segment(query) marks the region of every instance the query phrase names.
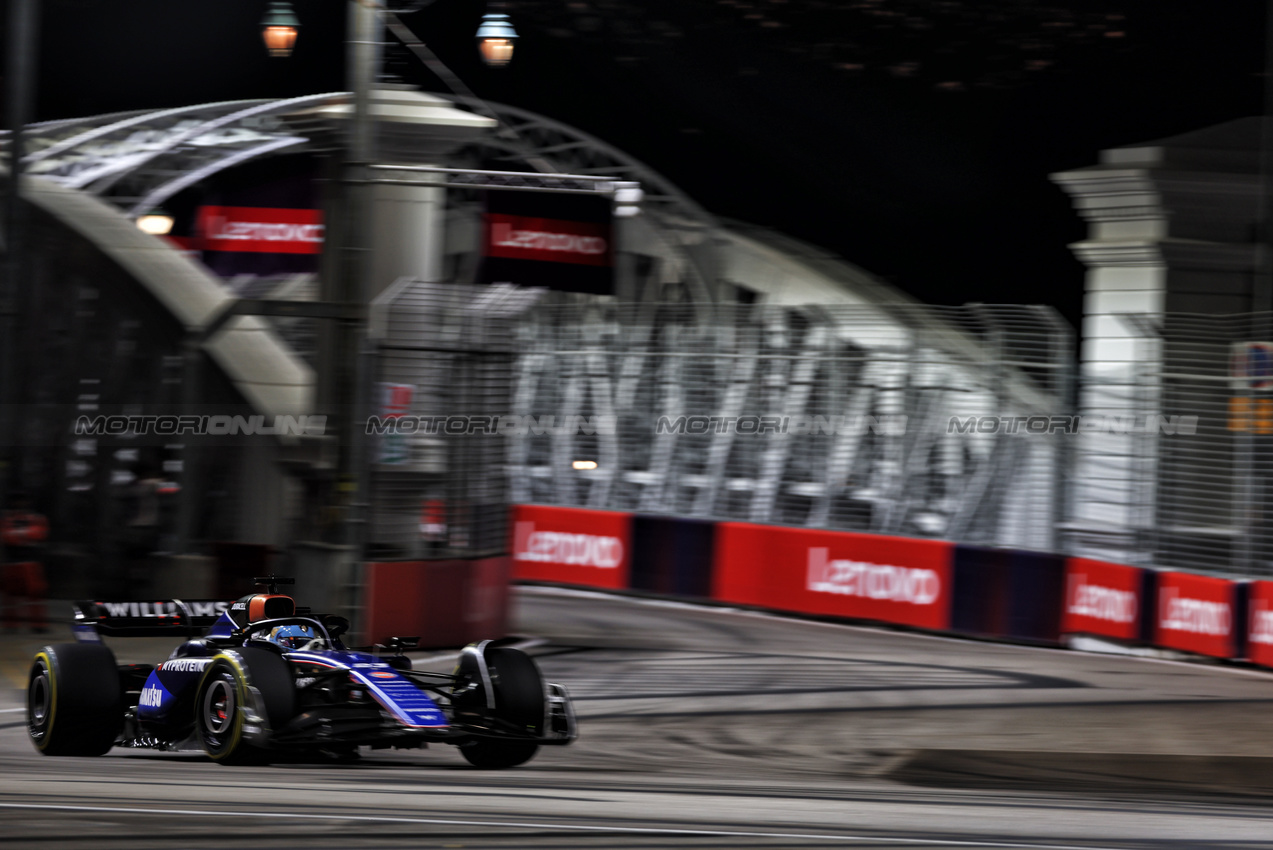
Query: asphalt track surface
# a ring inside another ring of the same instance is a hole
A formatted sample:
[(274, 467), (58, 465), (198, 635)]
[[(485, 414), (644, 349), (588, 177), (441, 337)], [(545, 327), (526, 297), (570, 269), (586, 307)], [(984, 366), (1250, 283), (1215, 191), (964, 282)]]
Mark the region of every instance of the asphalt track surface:
[[(569, 748), (545, 748), (525, 767), (499, 772), (472, 770), (452, 748), (366, 754), (354, 764), (313, 762), (237, 768), (218, 766), (198, 756), (118, 749), (99, 759), (43, 758), (29, 745), (16, 691), (5, 690), (0, 715), (0, 844), (17, 847), (132, 848), (289, 847), (462, 848), (933, 848), (1002, 847), (1050, 848), (1273, 847), (1273, 797), (1140, 785), (1110, 787), (1085, 766), (1051, 787), (987, 783), (975, 771), (908, 780), (904, 767), (915, 752), (957, 748), (968, 752), (1139, 755), (1162, 757), (1273, 757), (1273, 676), (1257, 671), (993, 644), (544, 589), (521, 589), (515, 622), (548, 678), (570, 686), (579, 714), (582, 738)], [(115, 642), (121, 660), (154, 660), (155, 644)], [(3, 661), (8, 678), (20, 648), (8, 637)]]

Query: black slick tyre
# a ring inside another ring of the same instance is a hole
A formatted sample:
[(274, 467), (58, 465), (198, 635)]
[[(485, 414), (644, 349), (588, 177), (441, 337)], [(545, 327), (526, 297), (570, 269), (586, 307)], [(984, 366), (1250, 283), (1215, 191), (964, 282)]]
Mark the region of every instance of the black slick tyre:
[(124, 712), (122, 685), (113, 652), (103, 644), (72, 643), (46, 646), (36, 654), (28, 678), (27, 701), (27, 723), (29, 736), (37, 750), (45, 755), (76, 756), (99, 756), (111, 749), (121, 732)]
[(291, 718), (295, 711), (295, 691), (291, 671), (283, 658), (263, 650), (245, 648), (236, 651), (235, 655), (224, 654), (216, 657), (206, 670), (198, 688), (194, 707), (196, 732), (203, 749), (210, 758), (221, 764), (257, 764), (268, 760), (266, 751), (250, 743), (245, 736), (246, 715), (244, 710), (249, 701), (249, 686), (260, 692), (270, 727), (277, 728)]
[[(538, 737), (544, 733), (545, 693), (542, 677), (534, 661), (520, 650), (507, 647), (497, 647), (486, 650), (486, 658), (495, 698), (495, 717), (521, 732)], [(539, 745), (534, 742), (493, 738), (473, 738), (460, 745), (459, 749), (464, 758), (475, 767), (483, 769), (503, 769), (527, 763), (537, 752)]]

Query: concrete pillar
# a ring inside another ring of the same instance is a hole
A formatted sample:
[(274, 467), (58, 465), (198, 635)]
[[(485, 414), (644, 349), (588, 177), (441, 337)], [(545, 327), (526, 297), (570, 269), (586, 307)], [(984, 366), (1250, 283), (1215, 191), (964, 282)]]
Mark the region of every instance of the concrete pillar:
[[(370, 301), (401, 275), (433, 281), (441, 278), (445, 248), (444, 234), (446, 196), (444, 175), (416, 172), (373, 169), (371, 250), (373, 254), (371, 277), (366, 283), (365, 300)], [(472, 139), (496, 127), (495, 120), (456, 108), (449, 101), (417, 91), (412, 86), (383, 84), (372, 91), (370, 116), (375, 128), (375, 160), (382, 165), (434, 166), (446, 164), (454, 151)], [(337, 133), (348, 135), (352, 104), (338, 104), (311, 111), (306, 115), (326, 121)]]
[(374, 244), (368, 298), (372, 299), (401, 276), (408, 276), (427, 281), (440, 281), (443, 276), (445, 208), (446, 198), (443, 175), (422, 173), (403, 172), (392, 174), (397, 183), (375, 185), (372, 192)]
[(1232, 467), (1222, 410), (1229, 387), (1201, 375), (1201, 363), (1224, 370), (1228, 340), (1199, 341), (1165, 320), (1175, 313), (1238, 313), (1252, 310), (1252, 284), (1259, 269), (1258, 228), (1260, 118), (1248, 118), (1158, 141), (1103, 151), (1098, 165), (1051, 175), (1090, 226), (1087, 238), (1070, 247), (1088, 268), (1080, 358), (1079, 412), (1085, 415), (1130, 416), (1199, 414), (1220, 426), (1218, 437), (1165, 441), (1162, 434), (1083, 433), (1078, 435), (1068, 528), (1074, 553), (1135, 563), (1161, 563), (1165, 552), (1208, 548), (1198, 534), (1217, 540), (1237, 528), (1228, 492)]

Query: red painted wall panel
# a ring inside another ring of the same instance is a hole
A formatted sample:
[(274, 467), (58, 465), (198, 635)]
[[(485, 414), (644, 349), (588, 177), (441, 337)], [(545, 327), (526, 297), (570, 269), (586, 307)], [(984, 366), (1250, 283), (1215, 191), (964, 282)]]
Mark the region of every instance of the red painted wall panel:
[(1235, 606), (1236, 596), (1234, 582), (1214, 577), (1163, 571), (1159, 574), (1155, 618), (1155, 644), (1162, 647), (1182, 650), (1222, 658), (1234, 657), (1237, 645)]
[(505, 557), (477, 560), (452, 560), (367, 563), (364, 569), (364, 611), (361, 635), (364, 644), (382, 643), (391, 636), (419, 636), (421, 647), (455, 647), (479, 640), (503, 637), (507, 631), (508, 564)]
[(1069, 558), (1066, 567), (1066, 584), (1062, 628), (1062, 633), (1084, 633), (1131, 641), (1139, 639), (1141, 634), (1141, 623), (1146, 607), (1143, 597), (1143, 570), (1140, 568), (1081, 558)]
[(1249, 608), (1247, 654), (1250, 661), (1265, 666), (1273, 666), (1273, 581), (1257, 581), (1251, 583), (1249, 589)]
[(512, 550), (513, 578), (517, 580), (538, 580), (614, 589), (628, 588), (631, 542), (632, 515), (627, 513), (538, 506), (517, 505), (513, 509), (513, 531)]
[(940, 630), (949, 628), (953, 545), (946, 542), (827, 531), (770, 527), (735, 523), (717, 524), (713, 595), (717, 600), (810, 614), (874, 620)]

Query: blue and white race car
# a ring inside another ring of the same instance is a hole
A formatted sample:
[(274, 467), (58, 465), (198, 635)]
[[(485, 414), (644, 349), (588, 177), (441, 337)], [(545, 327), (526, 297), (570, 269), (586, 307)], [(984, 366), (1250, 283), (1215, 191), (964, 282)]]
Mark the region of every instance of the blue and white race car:
[[(115, 746), (203, 752), (218, 763), (260, 763), (289, 752), (352, 756), (360, 748), (419, 748), (433, 741), (454, 745), (473, 766), (503, 769), (528, 762), (542, 745), (565, 745), (578, 736), (572, 704), (563, 685), (545, 683), (535, 662), (523, 652), (500, 641), (486, 641), (465, 647), (452, 674), (416, 671), (401, 650), (415, 646), (415, 638), (394, 638), (372, 651), (349, 649), (340, 640), (350, 626), (345, 618), (308, 613), (276, 588), (293, 580), (269, 576), (256, 582), (269, 588), (231, 603), (78, 603), (72, 627), (78, 642), (46, 646), (36, 654), (30, 671), (27, 702), (29, 735), (43, 755), (101, 756)], [(159, 665), (120, 665), (101, 637), (192, 633), (210, 624), (205, 634), (188, 637)]]

